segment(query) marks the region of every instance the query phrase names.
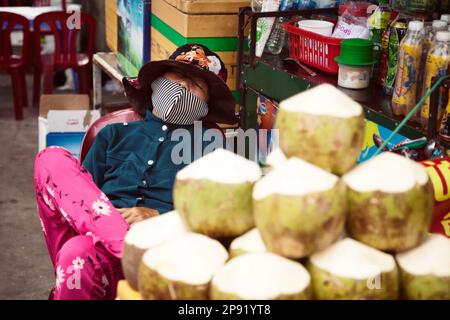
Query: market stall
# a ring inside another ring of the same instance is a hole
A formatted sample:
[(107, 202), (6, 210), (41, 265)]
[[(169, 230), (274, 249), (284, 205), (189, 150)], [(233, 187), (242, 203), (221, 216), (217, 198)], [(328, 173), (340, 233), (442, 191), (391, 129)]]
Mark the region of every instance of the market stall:
[[(378, 7), (360, 3), (355, 7), (347, 3), (335, 9), (336, 1), (310, 1), (328, 4), (322, 9), (292, 7), (299, 1), (259, 1), (260, 7), (241, 7), (238, 17), (236, 3), (246, 1), (232, 1), (220, 8), (207, 6), (211, 1), (173, 1), (154, 0), (151, 26), (151, 60), (163, 60), (179, 45), (189, 42), (204, 42), (220, 53), (233, 77), (227, 83), (239, 102), (240, 129), (276, 130), (280, 133), (247, 148), (258, 148), (258, 158), (256, 163), (229, 151), (216, 151), (191, 164), (177, 174), (174, 190), (174, 211), (138, 224), (127, 233), (122, 262), (125, 279), (118, 284), (118, 300), (153, 299), (450, 299), (450, 193), (448, 189), (450, 178), (449, 140), (447, 134), (446, 111), (448, 103), (450, 52), (450, 33), (442, 29), (443, 22), (433, 24), (433, 20), (445, 21), (446, 3), (409, 1), (408, 10), (417, 11), (405, 13), (405, 1), (392, 1), (392, 8), (385, 1)], [(439, 51), (440, 69), (436, 71), (427, 57)], [(407, 56), (409, 40), (415, 49)], [(408, 66), (412, 54), (418, 61)], [(200, 18), (210, 23), (203, 26), (198, 23)], [(239, 28), (237, 36), (230, 26)]]

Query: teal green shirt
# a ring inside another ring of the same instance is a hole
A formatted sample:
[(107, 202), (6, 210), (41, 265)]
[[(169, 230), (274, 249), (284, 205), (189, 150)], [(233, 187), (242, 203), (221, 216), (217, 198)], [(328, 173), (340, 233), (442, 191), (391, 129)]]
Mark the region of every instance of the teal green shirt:
[[(201, 156), (211, 141), (203, 141), (204, 128), (200, 131), (201, 137), (194, 137), (194, 126), (176, 126), (165, 123), (148, 112), (145, 121), (109, 125), (99, 132), (92, 146), (83, 163), (84, 167), (90, 172), (97, 186), (105, 193), (116, 208), (147, 207), (163, 213), (173, 210), (172, 190), (177, 172), (187, 165), (186, 161), (179, 163), (172, 162), (172, 150), (177, 150), (176, 155), (182, 156), (190, 162)], [(184, 129), (193, 137), (187, 141), (189, 148), (181, 148), (178, 129)], [(220, 141), (223, 147), (225, 142)]]

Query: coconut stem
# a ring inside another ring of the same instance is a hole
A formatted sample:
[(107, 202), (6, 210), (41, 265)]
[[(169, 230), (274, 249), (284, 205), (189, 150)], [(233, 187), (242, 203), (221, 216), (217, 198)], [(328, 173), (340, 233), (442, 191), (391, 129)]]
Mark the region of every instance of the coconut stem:
[(406, 124), (417, 111), (425, 102), (431, 95), (441, 84), (444, 80), (450, 79), (450, 75), (449, 75), (441, 77), (429, 90), (428, 90), (426, 94), (419, 102), (410, 112), (397, 127), (378, 149), (373, 156), (377, 156), (388, 144), (394, 137)]

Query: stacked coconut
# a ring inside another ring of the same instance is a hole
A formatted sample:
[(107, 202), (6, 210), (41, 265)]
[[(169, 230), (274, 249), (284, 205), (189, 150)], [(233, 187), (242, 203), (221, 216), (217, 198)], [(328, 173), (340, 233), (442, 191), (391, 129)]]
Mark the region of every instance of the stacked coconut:
[(174, 189), (175, 212), (163, 221), (164, 215), (142, 223), (140, 231), (136, 225), (127, 236), (124, 254), (124, 269), (129, 285), (145, 299), (393, 299), (399, 298), (401, 288), (405, 298), (450, 298), (450, 240), (440, 236), (427, 237), (432, 213), (433, 193), (425, 169), (414, 162), (393, 154), (383, 154), (355, 168), (364, 133), (364, 118), (361, 106), (332, 86), (323, 85), (282, 102), (277, 119), (281, 148), (270, 156), (271, 171), (264, 177), (256, 164), (226, 150), (218, 150), (195, 162), (178, 173)]

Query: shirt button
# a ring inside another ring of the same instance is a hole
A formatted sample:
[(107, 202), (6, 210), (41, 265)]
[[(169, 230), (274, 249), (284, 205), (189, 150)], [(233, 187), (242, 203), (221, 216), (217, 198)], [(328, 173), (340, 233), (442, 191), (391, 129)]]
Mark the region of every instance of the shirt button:
[(163, 131), (167, 131), (168, 129), (167, 125), (163, 125), (162, 128)]
[(147, 185), (147, 181), (145, 180), (143, 180), (142, 183), (145, 187)]
[(160, 137), (159, 140), (161, 142), (162, 142), (166, 139), (164, 137)]
[(152, 160), (150, 160), (147, 162), (149, 166), (152, 166), (154, 163), (154, 161)]

